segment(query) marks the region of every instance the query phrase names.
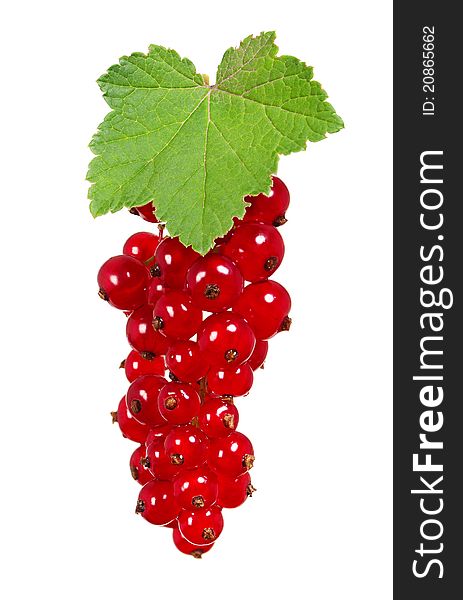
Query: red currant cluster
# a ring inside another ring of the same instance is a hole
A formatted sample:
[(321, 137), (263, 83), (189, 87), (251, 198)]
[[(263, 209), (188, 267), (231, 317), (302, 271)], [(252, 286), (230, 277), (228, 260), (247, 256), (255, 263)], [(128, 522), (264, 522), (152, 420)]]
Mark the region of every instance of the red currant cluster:
[[(198, 557), (211, 548), (223, 529), (222, 509), (240, 506), (254, 490), (248, 473), (254, 462), (254, 451), (250, 440), (237, 430), (239, 416), (233, 398), (249, 394), (253, 381), (253, 371), (262, 366), (267, 354), (268, 340), (280, 331), (289, 329), (291, 300), (285, 288), (269, 278), (280, 266), (284, 253), (284, 243), (276, 227), (286, 222), (285, 212), (289, 204), (289, 193), (282, 181), (274, 176), (271, 194), (245, 198), (250, 204), (242, 220), (235, 219), (232, 231), (216, 241), (214, 248), (204, 256), (181, 244), (178, 238), (166, 237), (161, 224), (157, 233), (137, 232), (126, 241), (122, 255), (113, 257), (103, 264), (98, 274), (99, 296), (127, 314), (127, 338), (132, 350), (122, 364), (130, 385), (113, 416), (124, 437), (140, 444), (130, 459), (131, 476), (142, 485), (135, 510), (150, 523), (173, 528), (173, 542), (180, 551)], [(157, 223), (152, 204), (131, 210), (149, 222)]]

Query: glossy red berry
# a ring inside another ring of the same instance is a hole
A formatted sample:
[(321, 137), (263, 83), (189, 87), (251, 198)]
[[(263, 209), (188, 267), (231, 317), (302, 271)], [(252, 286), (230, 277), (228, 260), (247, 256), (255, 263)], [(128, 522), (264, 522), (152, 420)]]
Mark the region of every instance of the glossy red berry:
[(166, 368), (163, 356), (156, 357), (152, 359), (146, 359), (141, 356), (141, 354), (134, 350), (132, 350), (127, 357), (121, 364), (125, 371), (126, 376), (129, 382), (133, 382), (137, 378), (144, 375), (155, 375), (164, 376)]
[(134, 480), (138, 482), (142, 486), (149, 481), (153, 479), (153, 475), (144, 467), (141, 461), (144, 460), (145, 456), (146, 448), (144, 444), (138, 447), (132, 454), (130, 460), (130, 468), (131, 474)]
[(199, 425), (202, 431), (206, 433), (209, 438), (224, 437), (237, 428), (239, 420), (238, 410), (234, 404), (229, 400), (218, 397), (208, 397), (207, 401), (202, 405), (199, 411)]
[(164, 442), (165, 438), (172, 428), (170, 424), (166, 423), (156, 427), (150, 430), (146, 438), (145, 443), (146, 448), (152, 443), (160, 441)]
[(149, 273), (145, 266), (137, 260), (130, 256), (120, 255), (111, 258), (103, 264), (98, 273), (97, 279), (99, 287), (99, 296), (103, 299), (107, 301), (113, 306), (121, 310), (132, 310), (138, 308), (146, 301), (147, 289), (149, 281)]
[(142, 206), (135, 207), (129, 211), (136, 214), (146, 221), (157, 224), (158, 220), (155, 215), (155, 208), (151, 201), (146, 204)]
[(253, 282), (264, 280), (271, 276), (279, 267), (283, 259), (285, 250), (283, 239), (275, 227), (261, 223), (254, 223), (250, 222), (239, 225), (227, 243), (220, 247), (220, 252), (230, 258), (239, 268), (245, 280)]
[(198, 468), (190, 470), (183, 470), (176, 476), (173, 482), (175, 495), (177, 500), (181, 507), (187, 510), (193, 510), (199, 508), (206, 508), (211, 506), (217, 501), (218, 488), (217, 475), (204, 465)]
[(166, 354), (166, 363), (167, 367), (175, 376), (178, 380), (190, 383), (196, 382), (200, 379), (205, 376), (208, 367), (204, 357), (197, 343), (193, 341), (176, 340), (169, 348)]
[(123, 247), (123, 254), (134, 258), (143, 263), (154, 257), (155, 251), (159, 243), (159, 236), (149, 232), (137, 232), (128, 238)]
[(218, 477), (218, 495), (217, 504), (223, 508), (235, 508), (243, 504), (247, 498), (251, 496), (256, 489), (252, 486), (250, 476), (248, 472), (247, 472), (235, 479), (231, 479), (224, 477)]
[(159, 299), (167, 290), (163, 283), (160, 281), (158, 277), (153, 277), (150, 282), (148, 287), (147, 294), (147, 304), (154, 306)]
[(117, 422), (123, 436), (130, 440), (141, 444), (144, 443), (149, 432), (149, 427), (135, 419), (128, 409), (126, 402), (126, 397), (124, 396), (119, 403), (117, 411), (112, 413), (113, 423)]
[(143, 486), (140, 491), (136, 507), (136, 513), (141, 514), (144, 519), (153, 524), (160, 525), (164, 525), (176, 518), (179, 508), (173, 492), (173, 487), (172, 482), (152, 480)]
[(158, 397), (158, 405), (159, 411), (166, 421), (172, 425), (181, 425), (186, 424), (192, 420), (198, 413), (201, 405), (201, 400), (199, 395), (192, 386), (187, 383), (167, 382), (160, 391)]
[(245, 201), (250, 202), (251, 206), (247, 207), (243, 220), (244, 222), (253, 221), (260, 222), (276, 226), (282, 225), (287, 222), (285, 214), (290, 202), (290, 197), (289, 192), (285, 184), (277, 176), (272, 176), (272, 187), (269, 196), (262, 194), (255, 196), (246, 196)]
[(180, 532), (177, 525), (173, 529), (173, 540), (176, 547), (180, 552), (193, 556), (195, 558), (201, 558), (203, 554), (207, 552), (212, 548), (214, 544), (202, 545), (201, 546), (194, 544), (192, 544), (185, 539)]
[(127, 407), (130, 412), (136, 419), (152, 428), (166, 423), (165, 419), (161, 415), (158, 408), (158, 396), (160, 391), (167, 381), (163, 378), (155, 375), (146, 375), (136, 379), (129, 387), (126, 396)]
[(243, 316), (249, 324), (258, 339), (264, 340), (273, 337), (277, 332), (289, 329), (291, 322), (288, 316), (291, 306), (291, 299), (288, 293), (284, 287), (275, 281), (271, 280), (248, 285), (244, 290), (238, 301), (234, 307), (234, 311)]
[(263, 340), (257, 340), (254, 350), (251, 356), (248, 361), (249, 365), (254, 371), (263, 366), (265, 360), (268, 352), (268, 342)]
[(210, 440), (208, 457), (208, 466), (220, 476), (235, 479), (253, 467), (254, 459), (254, 452), (253, 447), (250, 441), (246, 436), (239, 432), (233, 431), (227, 437), (221, 438), (217, 438)]
[(206, 461), (208, 449), (208, 443), (206, 435), (196, 427), (189, 425), (175, 427), (167, 436), (164, 444), (166, 452), (169, 457), (172, 464), (180, 466), (181, 469), (191, 469), (200, 466)]
[(198, 259), (189, 269), (186, 280), (187, 284), (193, 303), (204, 311), (215, 312), (221, 311), (230, 307), (236, 302), (243, 288), (244, 281), (240, 271), (236, 265), (227, 257), (216, 253), (211, 253)]
[(224, 396), (245, 396), (250, 390), (253, 383), (253, 371), (247, 362), (246, 364), (235, 366), (214, 368), (210, 370), (207, 376), (207, 383), (209, 391), (215, 395)]
[(149, 359), (165, 354), (169, 346), (169, 342), (163, 334), (153, 328), (153, 307), (146, 304), (134, 311), (128, 319), (126, 327), (126, 333), (129, 344), (145, 358)]
[(182, 510), (178, 517), (178, 528), (183, 537), (192, 544), (201, 545), (208, 545), (214, 543), (220, 535), (223, 529), (224, 522), (221, 510), (222, 509), (215, 505), (208, 508), (201, 508), (193, 510)]
[(191, 266), (200, 256), (199, 254), (190, 247), (186, 247), (180, 242), (178, 238), (165, 238), (158, 246), (156, 250), (155, 256), (154, 275), (158, 277), (165, 286), (174, 289), (183, 289), (185, 284), (185, 278), (188, 270)]
[(171, 461), (165, 450), (164, 444), (166, 435), (164, 438), (153, 440), (146, 448), (146, 454), (145, 465), (154, 477), (159, 480), (170, 481), (178, 474), (181, 468), (181, 465), (174, 465)]
[(172, 340), (177, 339), (182, 339), (187, 340), (197, 333), (202, 321), (202, 311), (192, 303), (189, 295), (185, 292), (177, 290), (173, 290), (164, 294), (157, 302), (154, 308), (152, 321), (155, 329), (162, 334)]
[(255, 345), (255, 336), (252, 330), (246, 321), (241, 316), (229, 311), (224, 312), (212, 315), (204, 321), (198, 333), (198, 344), (210, 365), (217, 366), (239, 365), (245, 362), (251, 355)]

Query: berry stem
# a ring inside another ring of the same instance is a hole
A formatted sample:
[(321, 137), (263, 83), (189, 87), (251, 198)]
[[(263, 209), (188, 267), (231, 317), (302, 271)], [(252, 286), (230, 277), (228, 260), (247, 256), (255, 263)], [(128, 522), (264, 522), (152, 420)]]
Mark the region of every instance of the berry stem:
[(201, 401), (201, 405), (204, 404), (206, 393), (207, 395), (207, 389), (206, 378), (204, 377), (199, 380), (199, 393)]

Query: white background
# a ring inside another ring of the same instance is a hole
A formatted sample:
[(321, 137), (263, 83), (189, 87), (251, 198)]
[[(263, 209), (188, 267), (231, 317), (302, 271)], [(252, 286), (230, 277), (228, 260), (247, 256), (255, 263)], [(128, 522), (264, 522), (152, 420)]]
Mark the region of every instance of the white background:
[[(2, 546), (0, 595), (7, 600), (38, 598), (61, 599), (193, 598), (216, 595), (222, 599), (273, 597), (328, 599), (382, 600), (391, 597), (391, 414), (391, 262), (391, 94), (391, 4), (357, 0), (322, 2), (271, 1), (195, 2), (101, 1), (57, 2), (11, 2), (1, 16), (1, 145), (2, 149), (1, 276), (1, 471), (3, 483), (0, 542)], [(127, 352), (124, 317), (97, 299), (95, 277), (101, 262), (120, 252), (125, 238), (145, 224), (125, 212), (93, 220), (87, 209), (85, 171), (91, 155), (86, 144), (108, 109), (94, 80), (123, 54), (146, 50), (150, 42), (173, 47), (212, 78), (224, 50), (249, 34), (276, 28), (280, 50), (311, 63), (347, 128), (303, 153), (281, 159), (279, 173), (293, 194), (288, 223), (282, 231), (287, 244), (286, 261), (275, 278), (290, 289), (293, 299), (293, 330), (274, 339), (265, 370), (258, 372), (252, 394), (238, 402), (241, 430), (252, 438), (258, 459), (251, 475), (258, 492), (238, 510), (226, 511), (224, 532), (213, 550), (199, 562), (177, 552), (166, 529), (154, 528), (133, 513), (139, 486), (131, 480), (127, 462), (134, 445), (121, 437), (109, 416), (128, 386), (117, 366)]]

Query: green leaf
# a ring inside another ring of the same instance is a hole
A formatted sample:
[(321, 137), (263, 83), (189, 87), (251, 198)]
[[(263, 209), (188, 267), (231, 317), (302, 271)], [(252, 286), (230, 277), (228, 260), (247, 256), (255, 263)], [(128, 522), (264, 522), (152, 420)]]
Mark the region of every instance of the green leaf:
[(255, 36), (248, 36), (238, 47), (227, 50), (218, 68), (216, 82), (211, 87), (188, 59), (182, 59), (175, 51), (151, 45), (148, 54), (136, 53), (122, 59), (97, 81), (111, 109), (91, 141), (90, 147), (96, 156), (90, 163), (87, 179), (92, 183), (89, 192), (91, 213), (96, 216), (153, 201), (158, 219), (166, 221), (169, 233), (204, 255), (212, 246), (214, 240), (231, 229), (233, 216), (242, 217), (246, 206), (243, 196), (269, 192), (272, 174), (276, 172), (279, 154), (287, 154), (305, 149), (307, 141), (318, 141), (343, 128), (343, 122), (326, 100), (327, 96), (320, 84), (312, 80), (312, 68), (292, 56), (277, 56), (274, 31)]

